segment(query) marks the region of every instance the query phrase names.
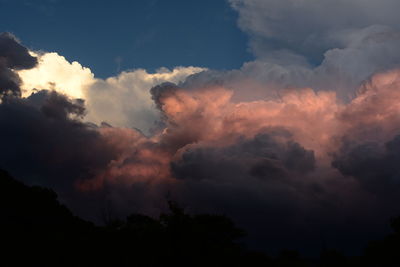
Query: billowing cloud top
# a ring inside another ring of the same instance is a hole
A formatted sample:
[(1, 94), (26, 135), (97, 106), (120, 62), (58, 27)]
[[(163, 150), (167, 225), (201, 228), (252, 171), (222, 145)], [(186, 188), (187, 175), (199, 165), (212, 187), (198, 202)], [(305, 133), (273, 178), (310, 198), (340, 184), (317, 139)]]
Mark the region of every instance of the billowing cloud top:
[(54, 53), (40, 53), (30, 52), (38, 58), (39, 63), (37, 67), (32, 69), (17, 71), (22, 81), (22, 95), (26, 97), (38, 90), (49, 89), (65, 94), (72, 98), (85, 99), (88, 110), (86, 120), (92, 122), (99, 124), (103, 122), (116, 126), (125, 127), (134, 127), (148, 133), (157, 128), (159, 114), (151, 100), (150, 89), (157, 84), (168, 81), (177, 83), (182, 81), (188, 76), (205, 70), (204, 68), (194, 67), (177, 67), (172, 70), (161, 68), (155, 73), (149, 73), (145, 70), (141, 69), (121, 72), (117, 77), (111, 77), (105, 80), (96, 78), (89, 68), (84, 67), (77, 62), (68, 62), (64, 57)]
[[(162, 68), (153, 74), (140, 69), (125, 72), (105, 80), (96, 78), (90, 70), (55, 53), (28, 52), (10, 34), (3, 34), (0, 41), (0, 92), (8, 98), (0, 104), (1, 146), (0, 165), (26, 181), (54, 187), (75, 212), (95, 219), (106, 209), (122, 215), (134, 211), (156, 214), (162, 210), (166, 195), (170, 195), (193, 210), (224, 213), (233, 217), (237, 222), (263, 241), (266, 246), (302, 248), (306, 239), (310, 248), (319, 250), (321, 236), (333, 246), (341, 242), (355, 248), (367, 237), (385, 229), (378, 223), (400, 213), (396, 204), (399, 200), (400, 110), (400, 33), (397, 28), (396, 1), (289, 1), (230, 0), (231, 5), (239, 12), (239, 26), (249, 35), (251, 48), (257, 59), (244, 64), (240, 70), (220, 71), (194, 67), (178, 67), (172, 70)], [(24, 94), (20, 98), (20, 84)]]
[(239, 12), (239, 26), (250, 35), (251, 48), (260, 57), (267, 57), (271, 50), (290, 50), (309, 59), (320, 56), (326, 51), (330, 49), (343, 47), (353, 40), (352, 36), (355, 31), (367, 28), (376, 25), (384, 25), (397, 31), (400, 20), (396, 11), (400, 7), (400, 3), (395, 0), (370, 1), (358, 0), (325, 0), (321, 1), (313, 0), (298, 1), (294, 0), (284, 0), (280, 1), (268, 0), (229, 0), (231, 6)]

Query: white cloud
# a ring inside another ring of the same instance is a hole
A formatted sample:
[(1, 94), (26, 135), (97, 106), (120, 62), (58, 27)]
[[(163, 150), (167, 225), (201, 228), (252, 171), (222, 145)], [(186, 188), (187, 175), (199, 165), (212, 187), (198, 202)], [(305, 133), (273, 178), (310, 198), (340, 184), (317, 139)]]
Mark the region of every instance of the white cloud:
[(94, 82), (94, 75), (89, 68), (83, 66), (79, 63), (75, 61), (71, 63), (67, 61), (64, 57), (56, 53), (31, 53), (39, 58), (39, 62), (38, 66), (32, 69), (19, 71), (18, 73), (22, 80), (22, 92), (25, 97), (30, 95), (33, 89), (43, 90), (44, 89), (52, 89), (74, 98), (84, 98), (86, 89)]
[(151, 98), (150, 89), (154, 86), (164, 82), (169, 82), (178, 83), (186, 79), (188, 76), (205, 70), (204, 68), (194, 67), (177, 67), (172, 70), (165, 68), (160, 68), (154, 73), (149, 73), (143, 69), (139, 69), (121, 72), (118, 76), (105, 79), (106, 80), (96, 78), (90, 69), (77, 62), (69, 62), (62, 56), (56, 53), (41, 53), (31, 52), (40, 59), (38, 66), (32, 69), (18, 72), (21, 78), (23, 95), (25, 97), (29, 96), (34, 90), (51, 89), (67, 95), (72, 98), (81, 98), (85, 100), (87, 108), (87, 113), (86, 120), (92, 122), (97, 123), (106, 122), (114, 126), (125, 127), (134, 127), (139, 129), (146, 133), (154, 126), (159, 117), (159, 114)]
[(203, 71), (206, 69), (195, 67), (177, 67), (172, 70), (162, 68), (153, 73), (149, 73), (143, 69), (123, 72), (116, 77), (112, 77), (105, 80), (97, 79), (87, 92), (87, 104), (89, 111), (87, 119), (96, 123), (104, 121), (114, 126), (125, 127), (135, 127), (147, 133), (155, 126), (155, 122), (159, 119), (159, 114), (151, 98), (150, 89), (154, 86), (164, 82), (169, 82), (178, 83), (185, 80), (190, 75)]

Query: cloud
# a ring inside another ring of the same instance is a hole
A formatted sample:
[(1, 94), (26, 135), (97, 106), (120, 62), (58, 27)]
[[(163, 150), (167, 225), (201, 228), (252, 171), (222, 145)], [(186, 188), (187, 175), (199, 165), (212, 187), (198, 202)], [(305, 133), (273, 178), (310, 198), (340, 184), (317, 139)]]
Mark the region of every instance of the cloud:
[[(385, 100), (389, 91), (385, 86), (397, 80), (397, 71), (376, 76), (359, 89), (358, 96), (348, 104), (341, 102), (333, 91), (315, 91), (308, 88), (283, 90), (278, 96), (253, 100), (242, 98), (235, 89), (227, 88), (224, 83), (204, 82), (199, 78), (213, 72), (205, 72), (192, 76), (185, 82), (178, 85), (171, 83), (163, 83), (147, 91), (153, 109), (158, 112), (163, 130), (147, 137), (134, 129), (114, 127), (105, 124), (101, 127), (85, 123), (80, 119), (85, 113), (82, 100), (72, 100), (55, 92), (51, 93), (43, 91), (17, 101), (25, 101), (23, 105), (16, 105), (5, 110), (24, 110), (27, 106), (34, 107), (27, 114), (36, 114), (37, 118), (28, 120), (35, 123), (44, 136), (33, 134), (21, 115), (4, 112), (4, 123), (10, 131), (27, 133), (26, 142), (17, 142), (20, 138), (11, 134), (4, 137), (15, 141), (8, 144), (24, 152), (17, 158), (4, 156), (3, 161), (13, 172), (18, 172), (18, 168), (13, 162), (26, 163), (26, 167), (17, 173), (28, 181), (35, 181), (58, 189), (66, 202), (77, 212), (94, 219), (103, 207), (105, 197), (117, 214), (126, 214), (134, 210), (156, 215), (163, 207), (164, 197), (169, 193), (194, 209), (204, 211), (226, 212), (247, 228), (256, 229), (260, 236), (270, 236), (271, 241), (292, 242), (294, 238), (282, 239), (282, 234), (289, 229), (301, 228), (301, 233), (293, 234), (301, 243), (306, 238), (318, 239), (320, 231), (327, 227), (335, 233), (342, 227), (346, 228), (343, 238), (350, 230), (341, 218), (357, 216), (366, 217), (361, 204), (368, 200), (369, 191), (363, 191), (363, 185), (353, 178), (348, 179), (338, 171), (331, 155), (339, 155), (343, 137), (355, 120), (363, 118), (355, 110), (368, 109), (369, 101), (361, 101), (374, 92)], [(39, 153), (29, 146), (34, 143), (42, 146), (38, 159), (21, 155), (35, 155)], [(304, 222), (301, 218), (316, 224), (312, 227), (319, 230), (312, 234), (307, 230), (311, 224)], [(253, 210), (261, 216), (256, 224), (249, 210)], [(86, 205), (78, 205), (83, 198), (90, 198)], [(8, 122), (9, 118), (18, 118), (19, 124)], [(60, 161), (55, 161), (57, 154), (64, 155)], [(268, 224), (271, 228), (262, 230), (262, 224)], [(331, 228), (327, 226), (332, 220), (336, 221)], [(54, 180), (60, 170), (64, 173)], [(243, 86), (249, 80), (243, 79)]]
[[(238, 70), (221, 71), (190, 67), (178, 67), (172, 70), (161, 69), (152, 74), (140, 69), (125, 72), (105, 80), (95, 78), (90, 70), (54, 54), (37, 54), (40, 63), (37, 68), (20, 72), (24, 88), (52, 89), (57, 92), (41, 91), (25, 98), (16, 98), (0, 105), (0, 121), (6, 128), (0, 135), (8, 152), (0, 155), (0, 163), (28, 180), (64, 190), (63, 199), (87, 215), (107, 199), (118, 214), (127, 214), (133, 210), (155, 215), (163, 209), (164, 196), (170, 195), (195, 211), (226, 213), (248, 229), (253, 229), (252, 234), (269, 241), (270, 247), (285, 246), (304, 247), (304, 240), (313, 240), (309, 247), (319, 250), (322, 235), (334, 244), (340, 240), (354, 248), (361, 244), (363, 236), (385, 230), (377, 226), (377, 221), (400, 212), (393, 204), (398, 200), (398, 160), (400, 77), (398, 51), (400, 36), (397, 26), (396, 1), (323, 1), (286, 1), (231, 0), (231, 4), (239, 13), (239, 25), (249, 35), (251, 48), (257, 58), (245, 64)], [(84, 197), (88, 200), (81, 208), (76, 203)], [(84, 100), (73, 100), (79, 96)]]
[(121, 127), (134, 127), (146, 133), (150, 133), (152, 129), (156, 129), (160, 114), (159, 114), (151, 98), (150, 89), (157, 84), (164, 82), (171, 82), (178, 83), (184, 80), (188, 76), (205, 70), (204, 68), (194, 67), (177, 67), (172, 70), (165, 68), (160, 68), (154, 73), (149, 73), (145, 70), (141, 69), (121, 72), (118, 76), (105, 79), (95, 78), (90, 69), (75, 61), (71, 63), (57, 53), (31, 52), (32, 55), (38, 57), (39, 63), (37, 67), (27, 70), (17, 71), (22, 81), (22, 96), (27, 97), (34, 92), (39, 90), (50, 89), (66, 95), (72, 98), (80, 98), (85, 100), (87, 113), (86, 120), (98, 124), (104, 122)]
[(79, 63), (75, 61), (71, 63), (67, 61), (64, 57), (56, 53), (31, 52), (32, 55), (38, 58), (38, 65), (34, 68), (28, 70), (24, 70), (17, 72), (22, 81), (21, 89), (22, 87), (23, 97), (29, 97), (34, 91), (51, 89), (74, 98), (85, 98), (86, 91), (94, 81), (94, 75), (89, 68), (83, 66)]
[(281, 182), (285, 182), (285, 177), (290, 179), (298, 175), (312, 171), (314, 169), (315, 161), (313, 151), (307, 151), (297, 143), (288, 140), (280, 141), (279, 139), (290, 139), (290, 133), (271, 129), (270, 132), (260, 133), (250, 140), (239, 140), (232, 145), (227, 147), (208, 147), (192, 145), (181, 154), (178, 160), (171, 162), (173, 174), (177, 179), (216, 180), (255, 179), (278, 180)]
[(177, 67), (172, 70), (162, 68), (153, 73), (148, 73), (146, 70), (140, 69), (129, 71), (124, 71), (115, 77), (111, 77), (105, 80), (98, 79), (87, 89), (85, 99), (87, 100), (88, 114), (87, 120), (97, 123), (104, 121), (112, 125), (122, 127), (134, 127), (148, 134), (154, 129), (156, 129), (160, 114), (157, 110), (151, 98), (150, 89), (156, 85), (165, 82), (169, 82), (178, 83), (184, 80), (188, 76), (205, 70), (204, 68), (194, 67)]
[(56, 92), (40, 91), (25, 99), (12, 99), (0, 105), (0, 121), (3, 127), (1, 134), (2, 141), (1, 165), (7, 167), (22, 179), (32, 182), (37, 182), (37, 179), (55, 179), (51, 181), (45, 181), (45, 185), (58, 186), (62, 187), (78, 177), (95, 169), (95, 166), (102, 166), (107, 163), (107, 155), (103, 153), (93, 153), (105, 147), (102, 143), (100, 136), (96, 129), (83, 123), (78, 118), (83, 115), (84, 109), (81, 101), (72, 101)]
[[(211, 85), (222, 85), (234, 91), (234, 98), (240, 101), (256, 100), (267, 98), (278, 99), (284, 90), (296, 88), (311, 88), (316, 91), (335, 91), (341, 101), (349, 102), (355, 97), (357, 89), (364, 81), (377, 72), (398, 68), (400, 60), (398, 50), (400, 39), (400, 32), (386, 26), (371, 26), (362, 29), (349, 31), (341, 37), (346, 39), (346, 45), (324, 51), (324, 55), (320, 63), (315, 66), (308, 64), (302, 55), (290, 53), (291, 57), (287, 57), (287, 51), (281, 51), (277, 54), (279, 60), (260, 57), (253, 61), (244, 63), (240, 70), (222, 71), (208, 71), (190, 76), (185, 83), (185, 87), (192, 88)], [(269, 55), (276, 54), (272, 50)]]
[(399, 107), (397, 103), (400, 99), (400, 70), (393, 70), (391, 71), (378, 74), (367, 81), (360, 87), (358, 97), (340, 114), (339, 118), (345, 125), (345, 131), (341, 139), (341, 149), (336, 153), (332, 164), (341, 171), (344, 175), (354, 177), (369, 191), (375, 194), (384, 201), (392, 200), (397, 198), (399, 188), (398, 175), (400, 170), (397, 165), (399, 150)]
[(19, 86), (21, 82), (19, 76), (13, 70), (32, 69), (37, 63), (37, 59), (31, 56), (26, 48), (22, 46), (16, 38), (12, 34), (8, 33), (1, 33), (0, 36), (0, 98), (9, 95), (14, 96), (18, 96), (21, 94)]
[(248, 98), (253, 100), (268, 97), (279, 97), (280, 92), (288, 88), (301, 88), (308, 87), (318, 91), (323, 90), (335, 91), (342, 100), (349, 101), (356, 96), (355, 92), (362, 82), (370, 77), (374, 73), (399, 67), (399, 39), (398, 17), (394, 11), (399, 5), (397, 1), (390, 0), (380, 1), (364, 1), (360, 0), (344, 1), (316, 1), (310, 0), (302, 1), (282, 0), (284, 1), (230, 0), (230, 4), (239, 14), (238, 26), (249, 36), (249, 46), (256, 59), (243, 65), (241, 69), (225, 72), (214, 71), (213, 73), (204, 74), (192, 81), (223, 84), (228, 87), (234, 89), (236, 96), (241, 99)]
[[(245, 101), (234, 99), (234, 90), (219, 85), (207, 84), (203, 87), (186, 87), (165, 83), (152, 88), (151, 93), (156, 106), (162, 114), (164, 130), (150, 137), (146, 137), (131, 129), (101, 128), (100, 132), (113, 147), (118, 147), (118, 156), (96, 175), (78, 182), (78, 188), (85, 192), (94, 192), (106, 189), (119, 210), (129, 210), (125, 204), (134, 205), (137, 210), (153, 213), (162, 208), (162, 198), (169, 193), (196, 211), (210, 211), (227, 213), (247, 229), (255, 229), (252, 234), (268, 238), (272, 242), (283, 242), (299, 247), (307, 239), (319, 240), (322, 233), (327, 232), (335, 233), (336, 237), (329, 237), (332, 243), (339, 239), (354, 248), (361, 244), (360, 236), (367, 232), (374, 233), (384, 228), (376, 228), (377, 218), (388, 217), (395, 214), (396, 208), (387, 204), (397, 195), (396, 171), (398, 123), (397, 113), (399, 70), (394, 70), (375, 75), (358, 88), (355, 98), (348, 103), (340, 101), (334, 92), (324, 91), (316, 92), (311, 89), (293, 89), (283, 92), (279, 98)], [(283, 237), (287, 231), (291, 232), (290, 237)], [(349, 218), (354, 224), (346, 224)], [(315, 250), (320, 246), (316, 240)]]
[(400, 7), (399, 1), (391, 0), (375, 1), (353, 0), (349, 1), (343, 0), (327, 0), (323, 1), (307, 0), (303, 1), (289, 0), (278, 1), (268, 0), (229, 0), (231, 5), (239, 14), (238, 26), (250, 36), (250, 46), (255, 54), (259, 57), (267, 57), (273, 50), (288, 50), (312, 60), (316, 58), (320, 58), (325, 51), (335, 48), (340, 48), (346, 45), (343, 39), (337, 37), (349, 31), (361, 29), (374, 25), (385, 25), (398, 30), (399, 19), (395, 11)]

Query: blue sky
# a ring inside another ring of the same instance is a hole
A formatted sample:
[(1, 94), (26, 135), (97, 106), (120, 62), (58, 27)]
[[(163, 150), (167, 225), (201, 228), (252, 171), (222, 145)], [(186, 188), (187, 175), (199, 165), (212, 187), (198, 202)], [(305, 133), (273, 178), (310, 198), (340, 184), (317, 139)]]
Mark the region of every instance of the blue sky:
[(0, 31), (8, 31), (13, 33), (27, 46), (36, 50), (55, 51), (63, 55), (69, 60), (76, 60), (85, 66), (90, 67), (97, 77), (105, 77), (114, 75), (121, 70), (136, 68), (144, 68), (152, 71), (160, 67), (188, 66), (190, 65), (206, 67), (214, 69), (231, 69), (240, 67), (243, 62), (253, 59), (247, 48), (247, 37), (237, 26), (237, 15), (225, 0), (211, 0), (193, 1), (175, 0), (163, 1), (159, 0), (111, 1), (43, 0), (0, 0)]

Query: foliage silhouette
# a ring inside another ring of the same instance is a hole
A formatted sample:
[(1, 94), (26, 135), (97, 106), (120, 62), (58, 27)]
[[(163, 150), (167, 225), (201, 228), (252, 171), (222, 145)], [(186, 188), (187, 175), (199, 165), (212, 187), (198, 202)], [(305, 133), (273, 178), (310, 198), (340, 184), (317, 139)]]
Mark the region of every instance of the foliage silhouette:
[(400, 266), (400, 217), (391, 219), (391, 226), (394, 232), (391, 234), (386, 236), (384, 239), (370, 242), (364, 252), (362, 259), (362, 264), (366, 266), (381, 267), (394, 267)]
[(163, 214), (157, 219), (138, 214), (131, 214), (125, 221), (117, 220), (109, 222), (106, 226), (100, 227), (76, 217), (64, 206), (57, 201), (57, 195), (51, 190), (38, 187), (28, 187), (10, 177), (6, 172), (0, 170), (0, 210), (1, 214), (0, 229), (2, 248), (1, 257), (3, 262), (7, 262), (7, 266), (161, 266), (242, 266), (248, 257), (246, 250), (236, 242), (244, 233), (241, 229), (236, 228), (230, 219), (224, 216), (207, 214), (193, 215), (188, 214), (174, 202), (169, 201), (170, 212)]
[(35, 186), (29, 187), (15, 180), (6, 172), (0, 170), (0, 233), (1, 239), (0, 260), (3, 266), (97, 266), (145, 266), (149, 267), (184, 266), (205, 266), (209, 267), (228, 266), (302, 267), (307, 266), (333, 267), (362, 266), (400, 266), (400, 217), (390, 221), (394, 232), (381, 240), (371, 242), (361, 257), (346, 257), (338, 251), (325, 249), (318, 260), (306, 260), (296, 251), (284, 250), (276, 257), (271, 257), (262, 252), (248, 250), (240, 242), (245, 233), (234, 225), (227, 216), (212, 214), (189, 214), (174, 201), (168, 200), (169, 212), (162, 214), (158, 219), (139, 214), (132, 214), (124, 220), (109, 221), (106, 226), (98, 226), (74, 216), (66, 207), (58, 202), (56, 194), (51, 190)]

